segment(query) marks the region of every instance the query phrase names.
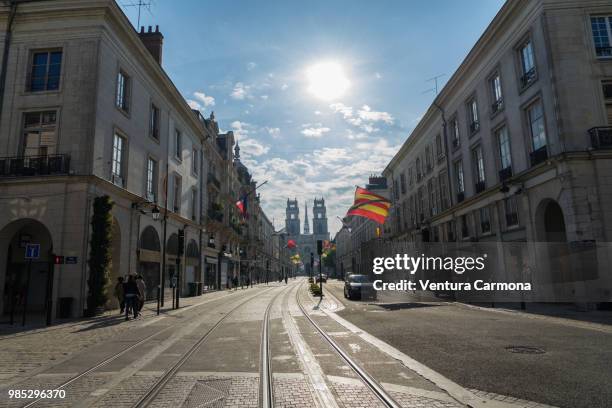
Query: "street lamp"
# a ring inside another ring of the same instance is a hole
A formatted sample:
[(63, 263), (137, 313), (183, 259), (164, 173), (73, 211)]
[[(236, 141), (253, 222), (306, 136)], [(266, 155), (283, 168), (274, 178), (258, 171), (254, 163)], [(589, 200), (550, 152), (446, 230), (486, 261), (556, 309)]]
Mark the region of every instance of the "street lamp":
[(160, 217), (160, 211), (158, 206), (156, 205), (155, 205), (152, 210), (151, 212), (153, 220), (156, 221), (158, 221)]

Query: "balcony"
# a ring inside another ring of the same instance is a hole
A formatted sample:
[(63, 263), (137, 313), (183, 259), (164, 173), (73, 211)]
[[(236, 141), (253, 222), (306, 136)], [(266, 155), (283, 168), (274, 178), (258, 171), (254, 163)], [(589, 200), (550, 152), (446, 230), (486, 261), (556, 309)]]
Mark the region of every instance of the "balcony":
[(478, 121), (473, 121), (475, 122), (470, 123), (470, 132), (473, 134), (477, 132), (480, 128), (480, 125)]
[(465, 197), (465, 193), (464, 192), (461, 192), (457, 193), (457, 203), (460, 203), (464, 201)]
[(511, 166), (507, 166), (509, 167), (504, 168), (499, 171), (499, 178), (502, 183), (507, 180), (513, 175)]
[(547, 160), (548, 156), (547, 152), (547, 148), (548, 147), (544, 146), (530, 153), (530, 158), (531, 166), (535, 166)]
[(492, 114), (494, 114), (502, 110), (503, 106), (503, 99), (499, 99), (492, 104), (491, 109)]
[(223, 212), (222, 208), (219, 208), (220, 206), (213, 204), (208, 210), (207, 214), (209, 219), (215, 221), (219, 222), (223, 222), (224, 215)]
[(209, 172), (207, 180), (209, 185), (214, 185), (219, 191), (221, 188), (221, 184), (220, 182), (214, 174), (210, 173)]
[(54, 175), (69, 174), (70, 168), (70, 155), (57, 154), (59, 155), (33, 156), (11, 157), (4, 157), (0, 158), (0, 177), (23, 177), (47, 175)]
[(486, 185), (484, 180), (482, 181), (480, 181), (475, 184), (475, 188), (476, 194), (483, 192), (486, 188)]
[(596, 55), (599, 57), (612, 57), (612, 47), (608, 46), (604, 46), (602, 47), (596, 47)]
[(603, 149), (612, 148), (612, 127), (595, 127), (588, 130), (591, 140), (591, 144), (594, 149)]
[(535, 81), (537, 77), (536, 75), (536, 71), (535, 67), (523, 74), (520, 79), (522, 87), (525, 88), (530, 85)]
[(453, 149), (455, 149), (459, 148), (460, 144), (459, 138), (455, 138), (454, 140), (453, 138), (452, 145)]

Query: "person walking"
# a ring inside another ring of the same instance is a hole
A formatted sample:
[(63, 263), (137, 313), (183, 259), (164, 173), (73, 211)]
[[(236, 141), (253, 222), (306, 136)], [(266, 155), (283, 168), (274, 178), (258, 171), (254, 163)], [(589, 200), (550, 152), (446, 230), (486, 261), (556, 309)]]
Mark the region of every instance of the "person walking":
[(138, 286), (135, 279), (133, 275), (129, 275), (127, 283), (125, 285), (125, 321), (129, 320), (129, 314), (131, 309), (133, 312), (134, 319), (138, 317), (138, 297), (139, 291)]
[(288, 282), (288, 278), (287, 274), (285, 274), (285, 278), (284, 281), (285, 279), (285, 284), (289, 283)]
[(118, 301), (120, 306), (120, 315), (123, 314), (125, 306), (124, 287), (124, 278), (120, 276), (120, 277), (117, 278), (117, 282), (114, 289), (114, 294)]
[(138, 303), (138, 311), (140, 312), (143, 308), (146, 296), (146, 285), (142, 276), (143, 275), (138, 275), (136, 279), (136, 282), (139, 290)]

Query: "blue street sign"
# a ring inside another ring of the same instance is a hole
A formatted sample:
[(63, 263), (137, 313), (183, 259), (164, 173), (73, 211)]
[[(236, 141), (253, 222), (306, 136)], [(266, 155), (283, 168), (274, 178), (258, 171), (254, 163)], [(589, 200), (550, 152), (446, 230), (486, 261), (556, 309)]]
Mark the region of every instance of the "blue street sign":
[(77, 257), (75, 256), (66, 256), (65, 259), (65, 264), (77, 264)]
[(28, 243), (27, 245), (26, 243), (25, 255), (25, 259), (38, 259), (40, 254), (40, 244), (34, 244)]

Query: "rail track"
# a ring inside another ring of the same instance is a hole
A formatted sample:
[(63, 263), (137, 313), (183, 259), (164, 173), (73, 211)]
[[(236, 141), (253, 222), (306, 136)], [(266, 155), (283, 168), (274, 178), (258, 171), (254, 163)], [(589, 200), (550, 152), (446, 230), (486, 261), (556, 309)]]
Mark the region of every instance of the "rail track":
[(365, 370), (328, 335), (314, 320), (307, 312), (300, 298), (300, 287), (296, 292), (296, 301), (302, 313), (316, 330), (320, 333), (323, 338), (343, 361), (344, 360), (360, 379), (364, 384), (380, 401), (385, 407), (392, 408), (401, 408), (400, 404), (396, 402), (390, 394)]
[[(177, 320), (177, 322), (161, 329), (126, 347), (114, 354), (100, 361), (53, 388), (58, 390), (66, 388), (71, 384), (95, 371), (100, 368), (103, 367), (129, 352), (150, 341), (162, 334), (174, 328), (182, 322)], [(221, 324), (221, 322), (242, 305), (259, 296), (263, 292), (258, 292), (258, 293), (248, 298), (232, 309), (217, 322), (205, 335), (206, 337), (217, 327)], [(29, 408), (34, 406), (45, 399), (41, 398), (36, 398), (20, 408)], [(226, 296), (220, 297), (222, 298), (211, 300), (211, 302), (225, 298)], [(204, 342), (204, 340), (200, 339), (200, 344)], [(266, 292), (273, 289), (271, 288), (266, 290)], [(164, 380), (164, 376), (160, 379), (160, 380)], [(137, 406), (144, 406), (142, 405), (134, 405)], [(191, 351), (190, 355), (194, 353)], [(176, 372), (175, 370), (172, 375)]]

